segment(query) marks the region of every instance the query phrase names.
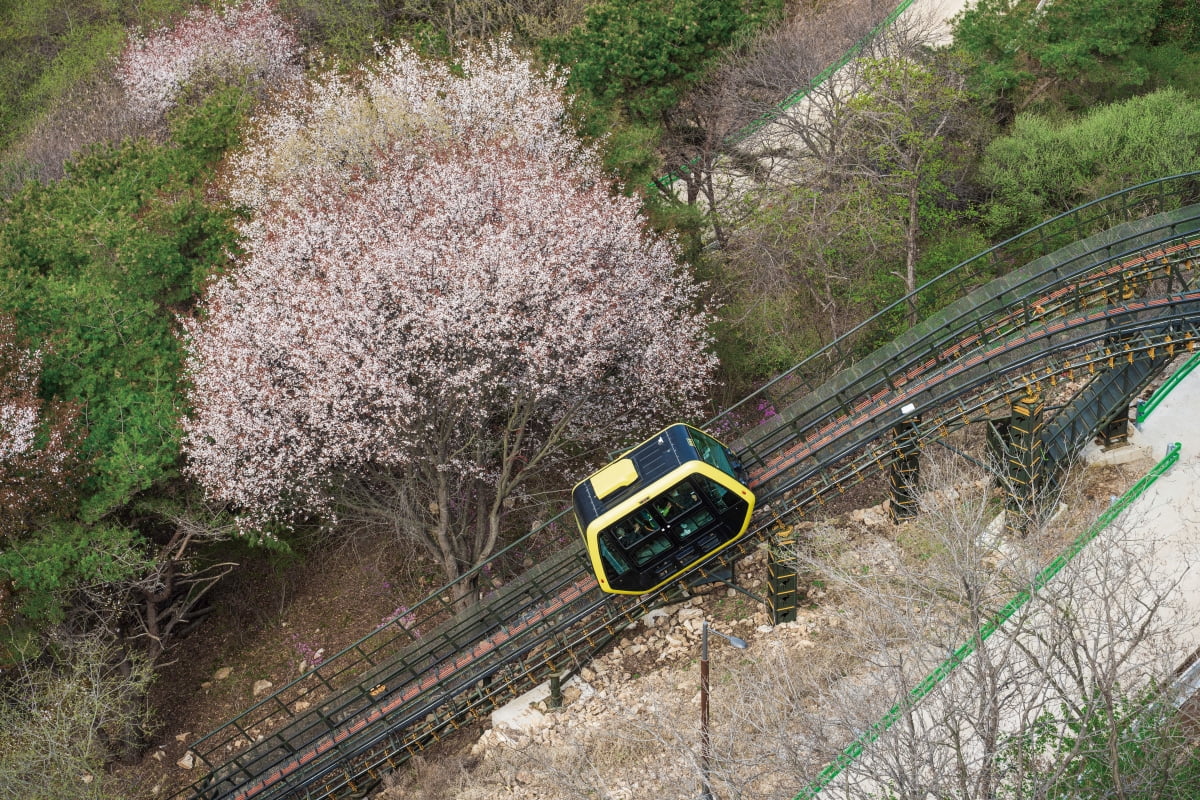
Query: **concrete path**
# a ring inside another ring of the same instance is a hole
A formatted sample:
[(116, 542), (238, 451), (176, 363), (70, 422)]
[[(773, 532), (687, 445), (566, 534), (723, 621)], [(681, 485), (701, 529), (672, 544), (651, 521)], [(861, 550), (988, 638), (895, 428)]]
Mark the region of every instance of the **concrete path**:
[[(1142, 423), (1131, 431), (1130, 444), (1155, 462), (1164, 457), (1171, 443), (1181, 443), (1180, 459), (1172, 469), (1160, 478), (1128, 511), (1126, 516), (1148, 540), (1160, 542), (1156, 556), (1164, 581), (1177, 575), (1181, 630), (1190, 630), (1190, 635), (1180, 643), (1186, 648), (1185, 656), (1200, 645), (1195, 629), (1196, 620), (1200, 620), (1200, 560), (1196, 556), (1200, 543), (1200, 369), (1190, 373)], [(1185, 355), (1173, 365), (1177, 368), (1187, 360)], [(1186, 564), (1195, 564), (1189, 569), (1185, 569)]]
[[(720, 206), (724, 207), (757, 188), (763, 175), (773, 174), (781, 164), (793, 164), (806, 149), (794, 128), (795, 120), (806, 120), (811, 114), (811, 99), (807, 96), (795, 103), (786, 111), (739, 142), (738, 149), (742, 155), (753, 154), (759, 166), (755, 176), (748, 175), (744, 169), (727, 157), (718, 158), (712, 169), (714, 190)], [(971, 0), (914, 0), (899, 17), (899, 23), (913, 23), (919, 20), (922, 27), (928, 25), (932, 35), (931, 44), (937, 46), (948, 45), (952, 40), (950, 21), (966, 7)], [(686, 186), (682, 180), (676, 180), (671, 188), (681, 201), (686, 196)], [(831, 82), (839, 81), (839, 75), (846, 66), (824, 79)], [(707, 208), (707, 200), (702, 196), (697, 201)]]

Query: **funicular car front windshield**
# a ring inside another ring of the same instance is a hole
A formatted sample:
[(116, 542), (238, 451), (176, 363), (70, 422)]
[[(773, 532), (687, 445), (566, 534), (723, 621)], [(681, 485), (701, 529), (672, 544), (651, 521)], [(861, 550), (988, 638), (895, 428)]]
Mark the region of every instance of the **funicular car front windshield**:
[(738, 478), (736, 469), (730, 459), (727, 449), (714, 439), (700, 431), (694, 429), (689, 431), (693, 441), (702, 460), (734, 478)]

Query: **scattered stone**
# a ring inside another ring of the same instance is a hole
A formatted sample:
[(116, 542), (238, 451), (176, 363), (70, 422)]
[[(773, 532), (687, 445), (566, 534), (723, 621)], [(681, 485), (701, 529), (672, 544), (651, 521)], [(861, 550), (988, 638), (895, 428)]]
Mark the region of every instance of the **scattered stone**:
[(94, 776), (90, 774), (83, 774), (79, 779), (85, 784), (90, 784), (94, 781)]
[(205, 690), (210, 689), (213, 685), (211, 681), (206, 681), (201, 683), (201, 688)]
[(163, 749), (158, 749), (151, 755), (154, 759), (161, 762), (164, 758), (165, 755)]
[(880, 505), (862, 510), (860, 519), (863, 524), (868, 527), (883, 527), (889, 525), (889, 519), (887, 515), (887, 511), (882, 504)]
[(224, 667), (219, 669), (214, 673), (213, 678), (214, 680), (218, 681), (227, 679), (232, 674), (232, 668), (228, 667)]
[(253, 696), (258, 696), (270, 690), (273, 686), (272, 682), (264, 679), (260, 679), (253, 684), (252, 691)]
[(180, 742), (184, 742), (191, 735), (190, 732), (183, 732), (175, 736), (176, 741)]
[(311, 705), (308, 701), (302, 700), (298, 700), (294, 705), (294, 710), (297, 712), (301, 712), (307, 710)]
[(646, 628), (655, 628), (659, 620), (669, 618), (670, 614), (666, 609), (660, 608), (655, 608), (645, 614), (642, 618), (642, 622)]
[(491, 712), (491, 721), (494, 729), (504, 728), (511, 735), (525, 735), (535, 732), (549, 722), (543, 711), (545, 701), (549, 696), (549, 683), (543, 683)]
[(191, 770), (195, 764), (194, 754), (189, 750), (175, 763), (181, 768), (187, 770)]

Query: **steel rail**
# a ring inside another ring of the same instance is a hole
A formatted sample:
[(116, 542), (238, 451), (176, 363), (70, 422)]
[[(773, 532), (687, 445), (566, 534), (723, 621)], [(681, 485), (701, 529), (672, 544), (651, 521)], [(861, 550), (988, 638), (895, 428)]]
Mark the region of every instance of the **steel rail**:
[[(887, 465), (886, 453), (889, 448), (885, 445), (880, 452), (869, 453), (844, 467), (838, 477), (825, 480), (819, 492), (799, 493), (817, 473), (817, 469), (806, 471), (773, 493), (772, 497), (792, 498), (783, 509), (776, 509), (770, 520), (756, 527), (757, 532), (803, 511), (809, 504), (822, 501), (823, 495), (850, 481), (860, 479), (867, 470), (883, 468)], [(1141, 321), (1116, 329), (1123, 333), (1162, 328), (1164, 321), (1174, 322), (1195, 321), (1200, 303), (1200, 290), (1170, 298), (1156, 299), (1116, 309), (1109, 317), (1127, 315), (1134, 311), (1156, 308), (1167, 308), (1177, 304), (1188, 304), (1187, 311), (1165, 321), (1162, 317), (1149, 321)], [(1018, 372), (1024, 380), (1010, 381), (1007, 388), (997, 393), (997, 397), (1004, 397), (1023, 390), (1040, 377), (1043, 371), (1040, 367), (1030, 369), (1046, 359), (1046, 351), (1010, 366), (1006, 372)], [(967, 423), (967, 414), (963, 413), (945, 418), (935, 431), (925, 431), (920, 438), (926, 440)], [(871, 436), (864, 442), (841, 449), (821, 460), (823, 466), (848, 459), (861, 445), (874, 443), (879, 437)], [(1131, 347), (1121, 355), (1132, 357), (1164, 346), (1161, 341), (1148, 341), (1137, 347)], [(1098, 315), (1091, 314), (1077, 318), (1058, 327), (1067, 330), (1094, 322)], [(925, 381), (927, 388), (951, 382), (955, 374), (940, 374)], [(1110, 348), (1101, 348), (1090, 358), (1093, 364), (1113, 358)], [(989, 369), (983, 369), (975, 383), (982, 384), (994, 382), (997, 376)], [(1179, 340), (1194, 345), (1200, 338), (1200, 331), (1193, 327), (1187, 338)], [(1107, 333), (1089, 335), (1089, 341), (1101, 341)], [(961, 384), (946, 396), (955, 397), (963, 392)], [(1076, 359), (1077, 367), (1087, 366), (1088, 359)], [(981, 358), (977, 365), (987, 368), (987, 361)], [(378, 739), (363, 746), (368, 750)], [(1076, 349), (1078, 342), (1073, 342), (1070, 349)], [(840, 437), (835, 437), (830, 443), (836, 443)], [(893, 402), (901, 402), (904, 398), (898, 398)], [(248, 797), (254, 794), (238, 795)]]
[[(739, 409), (760, 398), (813, 361), (835, 361), (850, 349), (847, 341), (884, 326), (887, 315), (911, 300), (920, 301), (925, 294), (938, 297), (963, 291), (971, 283), (961, 275), (978, 272), (978, 265), (1042, 255), (1066, 232), (1078, 232), (1111, 215), (1133, 216), (1174, 204), (1195, 193), (1196, 172), (1136, 186), (1065, 213), (960, 264), (891, 305), (710, 422), (708, 426), (724, 436), (739, 418), (748, 416)], [(218, 754), (236, 749), (239, 741), (253, 741), (256, 728), (278, 726), (277, 717), (294, 718), (297, 712), (290, 706), (318, 698), (327, 692), (334, 692), (345, 676), (376, 668), (415, 641), (412, 631), (399, 623), (382, 627), (327, 659), (322, 665), (291, 682), (197, 742), (193, 749), (211, 769)], [(564, 526), (565, 511), (497, 553), (493, 559), (467, 572), (461, 580), (475, 580), (494, 564), (502, 564), (549, 530)], [(442, 598), (453, 591), (453, 585), (446, 585), (411, 609), (415, 625), (426, 631), (449, 614)], [(1102, 253), (1092, 257), (1102, 261)]]
[[(573, 597), (584, 596), (591, 588), (579, 582), (588, 580), (585, 573), (560, 599), (551, 597), (544, 611), (534, 611), (533, 615), (509, 628), (507, 633), (487, 637), (476, 643), (471, 652), (440, 666), (414, 686), (410, 684), (396, 694), (386, 694), (384, 700), (361, 716), (307, 745), (307, 749), (275, 762), (274, 768), (250, 779), (258, 779), (231, 796), (247, 798), (262, 795), (266, 789), (277, 786), (282, 791), (291, 792), (304, 788), (287, 779), (295, 774), (303, 786), (311, 786), (337, 767), (336, 763), (325, 764), (313, 774), (298, 775), (305, 767), (317, 764), (326, 754), (337, 755), (337, 760), (361, 758), (390, 735), (397, 721), (389, 718), (389, 714), (434, 688), (442, 685), (471, 665), (501, 650), (510, 642), (519, 643), (522, 632), (534, 630), (539, 622), (549, 619), (557, 610), (568, 608)], [(983, 336), (969, 341), (964, 339), (955, 352), (965, 352), (994, 336), (1002, 341), (989, 350), (945, 359), (937, 358), (920, 362), (919, 369), (906, 372), (906, 386), (892, 388), (890, 399), (875, 397), (870, 404), (853, 408), (840, 424), (819, 428), (817, 436), (803, 445), (795, 445), (783, 456), (788, 462), (770, 474), (755, 478), (758, 485), (765, 486), (778, 480), (801, 460), (803, 452), (810, 454), (827, 447), (861, 426), (852, 424), (852, 420), (877, 418), (881, 413), (892, 411), (921, 392), (946, 383), (976, 367), (989, 365), (995, 359), (1051, 336), (1076, 328), (1091, 329), (1096, 323), (1146, 311), (1196, 302), (1195, 292), (1144, 301), (1136, 301), (1046, 324), (1043, 317), (1037, 319), (1038, 324), (1019, 336), (1004, 330), (1004, 325), (1013, 324), (1018, 330), (1033, 319), (1030, 315), (1013, 312), (1003, 317), (1005, 323), (985, 327)], [(852, 450), (870, 442), (868, 438), (821, 459), (818, 469), (804, 471), (808, 477), (847, 457)], [(351, 739), (379, 722), (386, 722), (389, 730), (349, 749), (342, 748)], [(1117, 265), (1102, 265), (1101, 275), (1110, 276), (1146, 263), (1147, 259), (1131, 258)], [(1080, 295), (1077, 285), (1059, 286), (1053, 293), (1040, 295), (1038, 300), (1048, 302), (1069, 294)], [(796, 492), (799, 487), (797, 480), (786, 480), (777, 491), (767, 491), (772, 498)], [(1089, 341), (1127, 330), (1122, 328), (1089, 333)], [(1173, 249), (1180, 257), (1197, 244), (1194, 240)], [(1041, 358), (1047, 353), (1079, 347), (1079, 342), (1072, 342), (1053, 351), (1042, 351)], [(1144, 328), (1160, 324), (1162, 320), (1135, 321)], [(961, 395), (965, 388), (956, 384), (950, 397)], [(658, 598), (652, 597), (638, 603), (638, 607), (647, 606)], [(887, 426), (874, 425), (875, 439)], [(993, 371), (989, 366), (979, 380), (985, 380)], [(521, 643), (522, 653), (534, 646)], [(832, 486), (827, 480), (823, 492)], [(515, 653), (505, 653), (505, 659), (512, 657)], [(1161, 247), (1153, 253), (1167, 252)], [(924, 373), (924, 381), (915, 380)], [(415, 717), (411, 714), (405, 714), (407, 720)], [(420, 707), (426, 709), (430, 707), (427, 702)], [(220, 776), (220, 768), (213, 775)], [(345, 786), (350, 780), (340, 782)]]
[[(1048, 337), (1074, 329), (1093, 326), (1097, 323), (1115, 321), (1131, 314), (1174, 306), (1195, 306), (1200, 312), (1200, 289), (1163, 297), (1136, 301), (1083, 314), (1032, 329), (1004, 340), (990, 348), (964, 357), (940, 370), (930, 373), (918, 380), (914, 378), (892, 392), (871, 395), (853, 408), (852, 412), (817, 429), (812, 437), (797, 444), (777, 456), (770, 467), (755, 472), (752, 488), (760, 486), (768, 487), (785, 471), (827, 445), (845, 438), (852, 432), (862, 429), (862, 419), (887, 421), (871, 426), (863, 438), (875, 438), (905, 416), (901, 409), (934, 386), (1030, 345), (1040, 343)], [(1115, 326), (1072, 341), (1072, 347), (1162, 324), (1161, 318), (1134, 326)], [(763, 497), (768, 501), (775, 493), (788, 490), (775, 487)], [(928, 406), (916, 406), (911, 413), (918, 414)], [(1036, 353), (1031, 359), (1038, 360), (1040, 356)], [(1200, 239), (1196, 247), (1200, 253)]]

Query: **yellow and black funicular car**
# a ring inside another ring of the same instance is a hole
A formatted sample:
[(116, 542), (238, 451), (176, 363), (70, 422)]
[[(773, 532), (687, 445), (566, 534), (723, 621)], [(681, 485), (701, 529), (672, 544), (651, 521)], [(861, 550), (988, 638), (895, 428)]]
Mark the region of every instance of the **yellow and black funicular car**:
[(606, 592), (640, 595), (654, 590), (686, 572), (707, 557), (733, 543), (747, 531), (755, 503), (754, 495), (744, 482), (741, 466), (730, 450), (711, 436), (684, 424), (671, 425), (576, 485), (573, 491), (574, 510), (599, 586)]

